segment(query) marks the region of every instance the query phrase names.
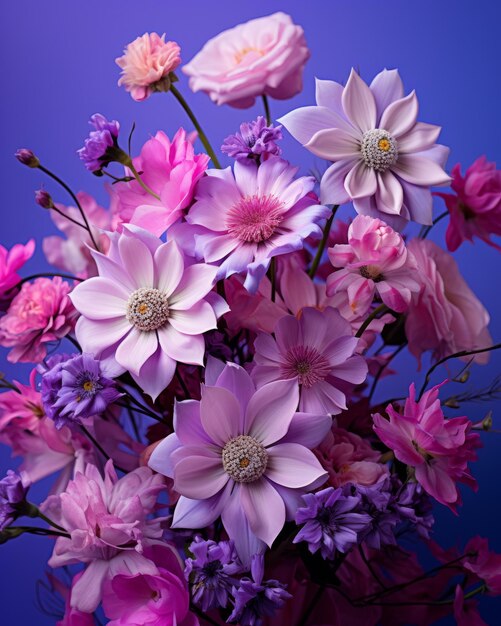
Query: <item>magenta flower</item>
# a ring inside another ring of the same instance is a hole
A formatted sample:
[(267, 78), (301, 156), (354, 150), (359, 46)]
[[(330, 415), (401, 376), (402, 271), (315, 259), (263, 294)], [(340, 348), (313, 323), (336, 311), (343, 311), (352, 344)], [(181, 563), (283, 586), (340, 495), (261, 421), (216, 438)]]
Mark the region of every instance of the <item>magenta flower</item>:
[(62, 494), (49, 497), (41, 507), (50, 519), (66, 530), (70, 537), (58, 537), (49, 564), (52, 568), (77, 563), (88, 563), (83, 575), (72, 588), (71, 606), (81, 611), (92, 613), (101, 601), (103, 581), (121, 568), (130, 571), (137, 571), (142, 567), (146, 574), (157, 569), (142, 555), (143, 549), (162, 537), (162, 518), (150, 519), (150, 514), (154, 511), (158, 495), (164, 487), (163, 477), (154, 474), (146, 467), (137, 468), (119, 480), (112, 463), (108, 460), (103, 478), (95, 466), (88, 463), (84, 473), (78, 472)]
[(350, 324), (333, 307), (328, 307), (323, 311), (308, 307), (303, 309), (300, 318), (288, 314), (281, 318), (275, 328), (275, 339), (267, 333), (260, 333), (254, 343), (256, 364), (252, 371), (252, 378), (259, 387), (276, 380), (289, 380), (300, 393), (300, 410), (309, 413), (336, 414), (347, 408), (345, 392), (354, 384), (363, 383), (367, 375), (367, 365), (363, 357), (354, 354), (358, 345), (358, 339), (353, 336)]
[[(492, 340), (488, 330), (489, 314), (462, 277), (455, 261), (452, 256), (431, 241), (416, 238), (411, 241), (408, 248), (417, 261), (418, 273), (418, 280), (421, 286), (419, 293), (413, 295), (406, 317), (405, 331), (411, 353), (419, 360), (423, 352), (431, 350), (435, 361), (458, 351), (479, 349), (492, 346)], [(475, 362), (483, 364), (488, 361), (488, 353), (480, 353), (474, 356)]]
[(437, 501), (455, 510), (456, 505), (462, 503), (456, 482), (465, 483), (476, 489), (476, 482), (469, 472), (467, 463), (476, 459), (475, 449), (481, 446), (479, 434), (471, 432), (471, 422), (466, 417), (444, 418), (439, 397), (439, 385), (429, 390), (416, 402), (415, 386), (412, 384), (402, 413), (397, 412), (390, 403), (386, 408), (389, 420), (379, 414), (373, 415), (374, 429), (378, 436), (394, 453), (397, 459), (414, 469), (415, 477), (427, 493), (434, 497)]
[(192, 139), (186, 135), (185, 129), (180, 128), (171, 141), (161, 130), (145, 143), (139, 156), (133, 159), (134, 168), (141, 173), (141, 180), (161, 198), (158, 200), (143, 189), (136, 180), (126, 183), (119, 183), (113, 188), (116, 194), (117, 203), (114, 209), (116, 223), (131, 223), (144, 228), (159, 236), (183, 215), (183, 211), (191, 204), (196, 183), (203, 176), (210, 158), (204, 153), (195, 155)]
[(254, 103), (256, 97), (265, 94), (277, 99), (286, 99), (292, 97), (301, 91), (304, 66), (310, 55), (304, 36), (304, 30), (299, 26), (294, 24), (290, 16), (282, 12), (278, 12), (271, 15), (254, 19), (222, 32), (207, 42), (199, 53), (182, 69), (190, 78), (190, 88), (195, 92), (204, 90), (217, 105), (228, 104), (237, 108), (250, 108)]
[(154, 91), (168, 91), (171, 81), (169, 74), (175, 70), (181, 62), (180, 48), (177, 43), (170, 41), (165, 42), (165, 33), (161, 36), (154, 32), (142, 35), (126, 46), (123, 56), (114, 60), (122, 70), (121, 76), (118, 82), (119, 86), (123, 85), (135, 101), (145, 101)]
[(268, 269), (272, 257), (303, 248), (303, 240), (313, 234), (321, 234), (317, 223), (331, 214), (329, 208), (315, 204), (315, 196), (310, 195), (316, 181), (311, 177), (304, 177), (294, 180), (297, 169), (280, 158), (269, 158), (258, 167), (252, 164), (246, 165), (236, 162), (233, 174), (230, 168), (223, 170), (209, 170), (207, 177), (201, 180), (197, 188), (195, 204), (191, 208), (186, 218), (188, 222), (205, 228), (204, 234), (196, 234), (196, 253), (210, 263), (219, 264), (218, 278), (227, 277), (235, 273), (246, 273), (245, 287), (252, 292), (256, 291), (260, 281)]
[(317, 446), (330, 428), (331, 420), (328, 416), (295, 413), (300, 395), (294, 381), (275, 381), (256, 391), (249, 374), (240, 366), (230, 363), (222, 369), (209, 362), (200, 402), (191, 400), (175, 404), (174, 433), (163, 440), (153, 451), (149, 463), (154, 470), (174, 479), (174, 489), (181, 494), (174, 513), (173, 528), (202, 528), (214, 522), (219, 516), (244, 565), (249, 566), (252, 555), (271, 545), (283, 527), (285, 520), (293, 518), (302, 494), (325, 482), (326, 474), (309, 448)]
[(172, 379), (177, 362), (202, 365), (205, 348), (203, 333), (217, 327), (217, 317), (227, 311), (225, 302), (216, 294), (210, 294), (217, 269), (204, 264), (197, 264), (186, 267), (183, 256), (174, 241), (164, 243), (144, 230), (127, 226), (121, 235), (114, 234), (108, 256), (92, 251), (100, 276), (91, 278), (78, 285), (70, 296), (81, 315), (76, 327), (76, 334), (83, 351), (92, 354), (112, 368), (116, 376), (128, 370), (145, 392), (155, 399)]
[(454, 251), (466, 240), (472, 241), (475, 236), (501, 251), (500, 246), (491, 241), (490, 235), (501, 235), (501, 171), (496, 169), (496, 163), (488, 162), (484, 156), (477, 159), (467, 170), (463, 178), (460, 164), (456, 164), (451, 171), (452, 179), (451, 188), (456, 194), (436, 193), (444, 199), (450, 215), (450, 220), (446, 234), (446, 242), (449, 250)]
[(17, 285), (21, 279), (17, 272), (33, 255), (35, 248), (35, 243), (32, 238), (27, 244), (16, 244), (8, 251), (4, 246), (0, 245), (0, 310), (2, 309), (2, 300), (10, 301), (10, 297), (8, 297), (7, 292)]
[(337, 244), (328, 250), (330, 261), (335, 268), (343, 268), (329, 275), (327, 282), (327, 294), (332, 295), (341, 291), (346, 291), (351, 309), (359, 315), (365, 315), (370, 308), (376, 293), (389, 308), (397, 312), (403, 312), (408, 308), (412, 293), (419, 292), (420, 286), (416, 279), (416, 262), (413, 255), (409, 253), (401, 236), (381, 220), (359, 215), (352, 222), (348, 231), (348, 244)]
[(47, 354), (47, 344), (63, 338), (73, 330), (77, 314), (68, 296), (72, 287), (57, 276), (51, 279), (47, 278), (38, 278), (32, 283), (24, 283), (20, 291), (13, 300), (5, 316), (0, 319), (0, 345), (5, 347), (12, 348), (7, 357), (10, 362), (30, 362), (37, 363), (43, 360)]
[(409, 219), (424, 224), (432, 224), (432, 197), (428, 186), (449, 184), (450, 178), (443, 169), (449, 149), (435, 143), (441, 127), (417, 122), (418, 104), (415, 92), (404, 97), (402, 82), (396, 70), (385, 70), (375, 77), (369, 87), (353, 69), (345, 87), (333, 81), (316, 80), (317, 105), (296, 109), (279, 120), (297, 140), (315, 155), (333, 162), (323, 176), (321, 183), (321, 202), (341, 205), (352, 199), (357, 213), (380, 218), (400, 231)]

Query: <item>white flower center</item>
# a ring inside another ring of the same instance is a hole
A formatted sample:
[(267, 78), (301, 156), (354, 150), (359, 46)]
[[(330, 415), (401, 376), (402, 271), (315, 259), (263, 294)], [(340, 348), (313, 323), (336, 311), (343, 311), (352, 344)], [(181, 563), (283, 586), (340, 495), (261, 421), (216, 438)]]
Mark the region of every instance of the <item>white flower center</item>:
[(398, 150), (396, 141), (385, 129), (372, 129), (363, 134), (361, 146), (361, 154), (367, 166), (379, 172), (384, 172), (397, 162), (398, 154)]
[(248, 483), (256, 481), (262, 476), (266, 469), (268, 460), (268, 453), (262, 444), (252, 437), (246, 435), (242, 435), (228, 441), (224, 447), (222, 453), (222, 458), (224, 470), (235, 482), (242, 483)]
[(128, 300), (126, 317), (130, 323), (140, 330), (145, 331), (152, 331), (161, 327), (167, 322), (169, 313), (167, 296), (159, 290), (154, 288), (140, 288), (132, 293)]

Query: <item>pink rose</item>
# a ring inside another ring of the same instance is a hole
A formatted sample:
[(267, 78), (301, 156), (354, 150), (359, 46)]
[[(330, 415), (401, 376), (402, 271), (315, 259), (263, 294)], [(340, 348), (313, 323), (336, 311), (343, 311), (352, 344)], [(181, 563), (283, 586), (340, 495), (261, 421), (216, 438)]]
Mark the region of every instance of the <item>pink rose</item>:
[(237, 108), (248, 108), (254, 104), (256, 97), (265, 94), (277, 99), (288, 99), (301, 92), (303, 68), (310, 55), (304, 36), (303, 29), (293, 23), (290, 16), (282, 12), (278, 12), (272, 15), (255, 19), (225, 31), (208, 41), (199, 53), (182, 69), (190, 78), (190, 86), (193, 91), (205, 91), (217, 105), (228, 104)]

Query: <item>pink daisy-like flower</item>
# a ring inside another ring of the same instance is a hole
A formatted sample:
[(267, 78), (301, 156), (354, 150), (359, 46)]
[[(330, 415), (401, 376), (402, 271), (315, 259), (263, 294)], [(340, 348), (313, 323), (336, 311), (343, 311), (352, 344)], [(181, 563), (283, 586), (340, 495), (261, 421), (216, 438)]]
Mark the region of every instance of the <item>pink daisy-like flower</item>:
[(290, 112), (279, 120), (297, 140), (315, 155), (333, 162), (323, 176), (321, 183), (321, 202), (341, 205), (352, 199), (357, 213), (381, 218), (399, 231), (409, 219), (424, 224), (432, 224), (432, 197), (429, 189), (430, 185), (447, 185), (451, 180), (443, 169), (449, 149), (436, 143), (441, 127), (415, 121), (419, 110), (415, 91), (404, 97), (403, 86), (397, 70), (385, 70), (376, 76), (369, 87), (353, 69), (345, 87), (333, 81), (317, 80), (316, 87), (317, 106), (303, 107)]
[(363, 357), (354, 354), (359, 340), (353, 336), (350, 323), (344, 319), (336, 309), (328, 307), (322, 312), (316, 309), (307, 307), (303, 309), (299, 319), (291, 315), (287, 315), (281, 318), (275, 328), (275, 340), (270, 334), (260, 333), (253, 344), (256, 352), (254, 359), (256, 364), (252, 371), (252, 376), (258, 387), (279, 380), (290, 380), (300, 392), (300, 410), (309, 413), (336, 414), (347, 408), (345, 392), (350, 385), (363, 383), (367, 375), (367, 365)]
[(203, 264), (195, 264), (187, 267), (182, 254), (174, 241), (165, 243), (142, 229), (126, 225), (122, 234), (110, 234), (112, 240), (108, 257), (93, 250), (93, 257), (97, 265), (99, 276), (91, 278), (78, 285), (70, 296), (81, 315), (76, 327), (77, 338), (83, 350), (108, 363), (116, 376), (128, 370), (145, 392), (155, 399), (173, 378), (177, 362), (202, 365), (205, 348), (203, 333), (217, 327), (217, 318), (227, 310), (226, 303), (216, 294), (210, 292), (214, 283), (217, 268)]
[(49, 497), (42, 506), (43, 510), (55, 523), (64, 528), (71, 537), (58, 537), (49, 564), (52, 568), (77, 563), (88, 563), (83, 575), (71, 589), (71, 607), (86, 612), (93, 612), (100, 602), (104, 580), (117, 571), (136, 571), (140, 569), (146, 573), (157, 573), (156, 566), (141, 554), (144, 548), (162, 537), (162, 518), (149, 519), (150, 514), (155, 510), (158, 495), (164, 487), (164, 478), (154, 474), (146, 467), (141, 467), (118, 479), (112, 461), (107, 461), (103, 478), (94, 465), (88, 464), (84, 473), (78, 472), (61, 495)]
[(319, 486), (325, 481), (326, 474), (310, 449), (321, 443), (331, 424), (330, 416), (296, 413), (299, 395), (295, 381), (277, 381), (264, 386), (257, 391), (248, 373), (241, 367), (231, 363), (225, 365), (210, 361), (206, 371), (206, 385), (202, 387), (202, 401), (189, 400), (175, 404), (174, 432), (156, 446), (149, 460), (150, 467), (174, 480), (174, 489), (181, 494), (174, 513), (173, 528), (203, 528), (220, 517), (244, 564), (249, 565), (252, 555), (262, 551), (265, 545), (271, 546), (287, 519), (292, 519), (304, 492)]
[(175, 70), (181, 62), (179, 45), (171, 41), (165, 42), (165, 33), (161, 36), (154, 32), (144, 34), (128, 44), (124, 51), (124, 55), (116, 59), (116, 63), (122, 70), (122, 74), (118, 82), (119, 86), (123, 85), (134, 100), (139, 101), (146, 100), (154, 91), (168, 91), (170, 84), (169, 74)]
[(303, 248), (303, 240), (313, 234), (320, 234), (319, 221), (331, 215), (329, 208), (316, 204), (316, 198), (311, 192), (315, 184), (314, 177), (302, 177), (294, 180), (297, 169), (284, 160), (272, 157), (259, 166), (246, 165), (236, 162), (233, 173), (230, 168), (223, 170), (208, 170), (208, 176), (200, 181), (197, 188), (195, 204), (191, 207), (186, 218), (190, 224), (202, 227), (206, 230), (196, 236), (195, 251), (209, 263), (217, 263), (219, 267), (218, 277), (226, 277), (240, 272), (247, 273), (245, 287), (252, 292), (256, 291), (260, 281), (268, 269), (272, 257)]
[(342, 291), (347, 291), (350, 308), (359, 315), (364, 315), (369, 309), (376, 293), (389, 308), (397, 312), (402, 312), (407, 309), (411, 298), (411, 294), (419, 291), (420, 286), (416, 279), (416, 262), (412, 254), (407, 249), (401, 236), (381, 220), (359, 215), (352, 222), (348, 231), (348, 244), (337, 244), (328, 250), (329, 258), (333, 266), (341, 269), (331, 274), (327, 280), (327, 291), (329, 295)]
[(417, 402), (414, 383), (412, 384), (402, 413), (395, 410), (391, 404), (386, 408), (389, 420), (377, 413), (373, 416), (374, 429), (378, 436), (394, 453), (397, 459), (413, 468), (416, 479), (428, 493), (438, 501), (454, 510), (456, 505), (462, 503), (456, 481), (462, 482), (476, 489), (476, 481), (470, 474), (467, 466), (468, 462), (476, 459), (475, 449), (481, 447), (480, 436), (470, 431), (472, 424), (467, 417), (445, 418), (441, 406), (439, 395), (440, 384), (427, 391)]
[(61, 339), (73, 330), (77, 314), (68, 296), (72, 286), (57, 276), (51, 279), (47, 278), (38, 278), (32, 283), (24, 283), (20, 291), (12, 301), (6, 315), (0, 319), (0, 345), (5, 347), (12, 348), (7, 357), (10, 362), (30, 362), (37, 363), (43, 360), (47, 354), (47, 344)]

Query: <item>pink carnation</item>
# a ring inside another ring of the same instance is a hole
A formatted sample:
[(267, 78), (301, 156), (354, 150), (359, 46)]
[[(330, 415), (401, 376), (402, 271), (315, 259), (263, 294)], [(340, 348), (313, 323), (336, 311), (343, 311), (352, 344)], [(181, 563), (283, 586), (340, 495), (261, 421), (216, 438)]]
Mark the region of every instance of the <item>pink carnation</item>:
[(253, 105), (256, 97), (265, 94), (277, 99), (289, 99), (302, 90), (302, 78), (304, 66), (310, 55), (304, 36), (303, 29), (293, 23), (290, 16), (281, 11), (271, 15), (251, 20), (221, 33), (207, 42), (200, 52), (182, 69), (190, 77), (190, 88), (196, 92), (202, 90), (218, 105), (229, 104), (237, 108), (247, 108)]
[(126, 183), (119, 183), (114, 188), (116, 194), (117, 202), (114, 208), (116, 225), (120, 223), (131, 223), (142, 227), (159, 236), (182, 216), (183, 212), (192, 202), (195, 186), (206, 170), (209, 160), (206, 154), (195, 155), (192, 138), (187, 137), (185, 130), (180, 127), (172, 141), (161, 131), (145, 143), (139, 156), (133, 159), (134, 168), (141, 172), (141, 177), (145, 184), (159, 196), (158, 200), (142, 188), (136, 180)]
[(5, 347), (12, 348), (7, 357), (10, 362), (40, 362), (47, 354), (47, 343), (61, 339), (73, 329), (77, 314), (68, 296), (72, 287), (57, 276), (51, 279), (45, 278), (38, 278), (32, 283), (24, 283), (19, 293), (12, 302), (5, 316), (0, 319), (0, 345)]
[(389, 420), (377, 413), (373, 416), (374, 429), (378, 436), (394, 453), (397, 459), (414, 469), (416, 479), (428, 493), (438, 501), (454, 510), (456, 505), (462, 503), (456, 482), (463, 482), (476, 489), (476, 481), (470, 474), (467, 466), (468, 462), (476, 459), (475, 449), (481, 446), (479, 434), (471, 432), (471, 422), (465, 417), (445, 419), (439, 397), (439, 385), (424, 393), (416, 403), (415, 387), (412, 383), (402, 414), (395, 410), (391, 404), (386, 408)]
[(353, 311), (361, 315), (367, 314), (376, 293), (390, 309), (401, 313), (408, 308), (412, 292), (419, 292), (420, 286), (416, 279), (416, 263), (412, 253), (409, 253), (401, 236), (381, 220), (359, 215), (354, 220), (348, 229), (348, 244), (337, 244), (328, 250), (331, 262), (335, 268), (343, 268), (329, 275), (327, 282), (327, 291), (329, 295), (342, 291), (347, 291), (349, 304)]
[(170, 86), (169, 74), (175, 70), (181, 62), (179, 45), (171, 41), (165, 42), (165, 33), (161, 37), (156, 33), (146, 33), (127, 45), (123, 56), (116, 59), (117, 65), (123, 70), (118, 82), (119, 86), (123, 85), (135, 101), (145, 101), (154, 91), (167, 91)]
[(147, 467), (141, 467), (119, 479), (110, 460), (106, 465), (103, 479), (95, 465), (88, 464), (84, 473), (77, 472), (74, 480), (70, 481), (65, 492), (57, 496), (50, 496), (42, 506), (49, 518), (64, 528), (70, 537), (58, 537), (49, 564), (52, 568), (78, 563), (88, 563), (83, 575), (73, 587), (71, 595), (71, 606), (81, 611), (92, 613), (101, 601), (103, 581), (117, 571), (137, 571), (142, 567), (146, 573), (156, 572), (156, 568), (142, 553), (144, 548), (159, 539), (163, 532), (161, 526), (163, 518), (149, 519), (150, 514), (154, 511), (158, 495), (164, 485), (163, 477), (153, 474)]
[(446, 242), (449, 250), (454, 251), (466, 240), (472, 241), (475, 236), (501, 251), (501, 247), (491, 241), (490, 234), (501, 235), (501, 171), (496, 169), (496, 163), (489, 162), (484, 156), (477, 159), (467, 170), (463, 178), (460, 164), (456, 164), (451, 171), (452, 181), (451, 186), (455, 194), (436, 193), (444, 199), (450, 215), (450, 220), (446, 234)]
[(17, 272), (27, 261), (33, 255), (35, 247), (35, 243), (33, 239), (26, 244), (16, 244), (9, 251), (0, 244), (0, 310), (3, 299), (9, 300), (5, 294), (20, 282), (21, 278)]
[[(487, 311), (469, 287), (461, 275), (454, 259), (445, 251), (429, 240), (413, 239), (409, 244), (408, 249), (416, 258), (418, 270), (418, 279), (421, 285), (420, 292), (413, 295), (406, 318), (405, 332), (409, 343), (409, 351), (419, 359), (422, 353), (429, 350), (433, 351), (433, 359), (438, 360), (458, 351), (479, 349), (493, 345), (487, 327), (490, 319)], [(488, 352), (475, 355), (475, 362), (486, 363), (488, 359)]]

